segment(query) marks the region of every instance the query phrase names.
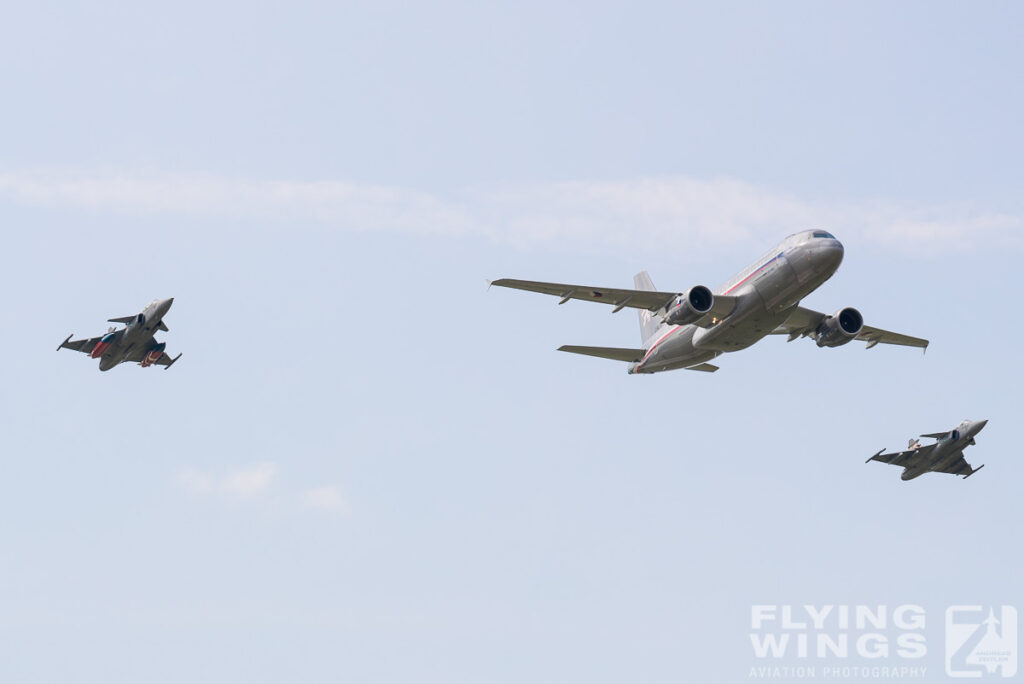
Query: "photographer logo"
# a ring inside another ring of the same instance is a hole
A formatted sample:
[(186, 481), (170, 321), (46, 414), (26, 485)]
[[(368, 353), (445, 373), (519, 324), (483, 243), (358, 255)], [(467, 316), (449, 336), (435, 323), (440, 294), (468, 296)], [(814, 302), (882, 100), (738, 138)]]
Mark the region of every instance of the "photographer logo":
[(998, 608), (975, 605), (950, 606), (946, 611), (945, 625), (946, 629), (946, 674), (951, 677), (962, 678), (1000, 677), (1007, 678), (1012, 677), (1017, 673), (1018, 617), (1015, 607), (1005, 605)]

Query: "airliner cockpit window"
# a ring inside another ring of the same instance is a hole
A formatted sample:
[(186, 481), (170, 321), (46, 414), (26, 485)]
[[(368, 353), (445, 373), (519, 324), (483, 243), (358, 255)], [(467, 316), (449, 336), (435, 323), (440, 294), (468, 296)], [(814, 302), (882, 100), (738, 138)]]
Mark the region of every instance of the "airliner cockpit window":
[(816, 231), (812, 233), (814, 238), (822, 238), (835, 239), (834, 236), (827, 232), (823, 231)]

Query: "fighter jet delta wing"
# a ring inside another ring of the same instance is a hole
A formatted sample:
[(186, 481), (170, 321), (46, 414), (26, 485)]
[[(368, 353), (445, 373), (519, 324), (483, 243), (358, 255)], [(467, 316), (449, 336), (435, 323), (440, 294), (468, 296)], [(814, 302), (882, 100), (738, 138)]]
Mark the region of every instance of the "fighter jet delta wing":
[(842, 309), (832, 316), (801, 307), (796, 307), (785, 322), (775, 329), (771, 334), (788, 334), (790, 342), (800, 336), (816, 338), (821, 346), (838, 346), (823, 341), (823, 333), (829, 332), (824, 329), (834, 322), (832, 326), (837, 333), (832, 338), (840, 344), (855, 339), (867, 342), (866, 348), (870, 348), (880, 343), (916, 347), (926, 349), (929, 343), (927, 340), (864, 325), (859, 312), (851, 308)]
[[(613, 313), (620, 311), (623, 307), (628, 307), (656, 312), (675, 301), (682, 293), (610, 288), (510, 279), (505, 278), (489, 282), (492, 285), (541, 293), (560, 297), (559, 304), (563, 304), (572, 299), (602, 303), (614, 306)], [(705, 312), (707, 319), (721, 319), (728, 315), (735, 307), (737, 297), (715, 294), (709, 310)]]
[(148, 348), (139, 348), (132, 353), (125, 357), (124, 361), (138, 363), (145, 368), (152, 365), (159, 365), (164, 366), (166, 371), (176, 361), (182, 356), (180, 352), (177, 357), (171, 358), (164, 350), (167, 344), (162, 342)]
[(974, 468), (966, 461), (961, 450), (957, 460), (941, 468), (934, 470), (937, 472), (947, 473), (957, 475), (962, 475), (965, 479), (979, 470), (984, 467), (984, 465)]
[(71, 335), (61, 344), (57, 349), (66, 348), (88, 354), (91, 354), (97, 345), (104, 336), (99, 336), (91, 338), (78, 340), (71, 340)]
[(935, 449), (936, 444), (930, 444), (915, 449), (887, 454), (883, 454), (884, 449), (868, 459), (866, 463), (873, 460), (894, 465), (913, 468), (921, 465), (927, 462), (927, 458), (931, 452)]

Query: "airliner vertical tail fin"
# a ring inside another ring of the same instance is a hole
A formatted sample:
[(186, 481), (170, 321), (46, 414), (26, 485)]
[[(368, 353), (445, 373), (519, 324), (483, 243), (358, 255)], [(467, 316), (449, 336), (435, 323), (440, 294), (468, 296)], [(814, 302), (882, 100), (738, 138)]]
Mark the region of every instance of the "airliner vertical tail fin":
[[(641, 331), (641, 338), (645, 348), (649, 346), (649, 341), (655, 334), (660, 326), (660, 322), (649, 310), (641, 309), (638, 312)], [(634, 282), (636, 290), (651, 291), (657, 291), (650, 276), (646, 271), (642, 271), (634, 276)]]

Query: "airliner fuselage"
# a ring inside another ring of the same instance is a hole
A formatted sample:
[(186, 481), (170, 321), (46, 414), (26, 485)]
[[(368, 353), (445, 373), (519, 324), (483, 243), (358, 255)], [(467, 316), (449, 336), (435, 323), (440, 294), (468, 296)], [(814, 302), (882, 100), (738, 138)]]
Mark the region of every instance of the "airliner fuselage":
[(658, 332), (643, 359), (630, 367), (630, 373), (651, 373), (691, 366), (709, 361), (723, 353), (744, 349), (759, 341), (787, 320), (800, 301), (830, 278), (842, 262), (844, 251), (842, 244), (829, 233), (822, 231), (805, 231), (788, 237), (767, 253), (716, 290), (715, 294), (738, 297), (735, 309), (723, 320), (709, 327), (693, 325), (664, 325)]

